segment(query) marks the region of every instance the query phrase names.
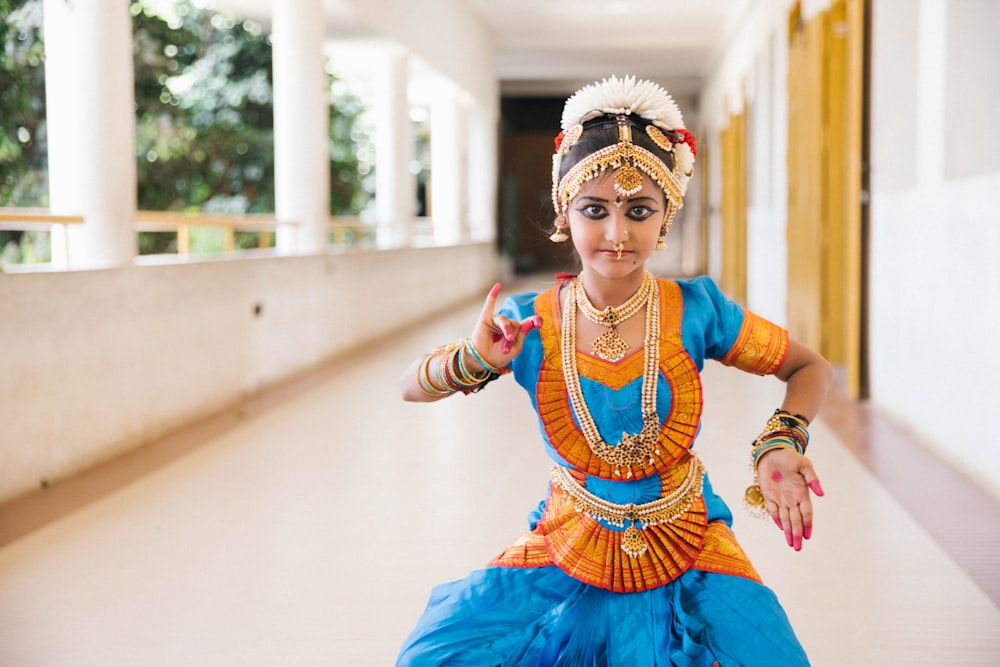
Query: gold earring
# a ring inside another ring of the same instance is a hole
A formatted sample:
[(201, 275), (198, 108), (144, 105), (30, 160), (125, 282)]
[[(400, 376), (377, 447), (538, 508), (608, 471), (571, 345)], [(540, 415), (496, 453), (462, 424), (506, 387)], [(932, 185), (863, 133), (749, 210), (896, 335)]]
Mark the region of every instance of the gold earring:
[(660, 234), (655, 247), (656, 250), (661, 250), (666, 248), (667, 246), (664, 240), (668, 232), (669, 228), (669, 223), (665, 221), (661, 226)]
[(567, 241), (569, 237), (563, 230), (565, 227), (567, 222), (565, 214), (559, 214), (555, 220), (555, 232), (549, 237), (552, 242), (560, 243)]

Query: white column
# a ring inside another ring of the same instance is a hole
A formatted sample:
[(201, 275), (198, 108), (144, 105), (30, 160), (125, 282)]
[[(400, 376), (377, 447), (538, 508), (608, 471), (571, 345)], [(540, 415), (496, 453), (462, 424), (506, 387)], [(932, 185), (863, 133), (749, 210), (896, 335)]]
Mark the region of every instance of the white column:
[(917, 119), (916, 151), (918, 188), (935, 189), (944, 179), (945, 141), (927, 141), (927, 137), (942, 137), (946, 131), (945, 114), (946, 105), (947, 23), (948, 3), (944, 0), (921, 0), (917, 5), (918, 27), (918, 54), (917, 105), (915, 111)]
[(44, 0), (44, 17), (50, 208), (56, 214), (83, 215), (84, 223), (53, 230), (54, 264), (72, 268), (101, 268), (132, 263), (138, 249), (133, 223), (137, 197), (136, 191), (134, 81), (131, 20), (128, 3), (104, 3), (85, 1)]
[(470, 114), (469, 133), (469, 144), (467, 164), (468, 195), (468, 215), (471, 238), (476, 241), (485, 242), (493, 240), (496, 235), (498, 156), (497, 120), (491, 112), (478, 105)]
[(408, 62), (405, 56), (392, 51), (386, 53), (378, 75), (375, 105), (376, 184), (375, 203), (377, 230), (377, 243), (379, 247), (393, 247), (409, 243), (411, 222), (415, 216), (416, 200), (416, 180), (409, 167), (414, 157), (414, 139), (410, 124), (408, 96)]
[(450, 245), (458, 243), (461, 239), (464, 203), (467, 192), (464, 163), (464, 144), (466, 137), (465, 120), (456, 90), (450, 82), (442, 81), (433, 100), (431, 110), (431, 216), (433, 223), (435, 244)]
[(328, 244), (329, 214), (329, 112), (322, 44), (325, 21), (321, 0), (273, 0), (272, 32), (274, 99), (275, 204), (277, 220), (298, 224), (279, 226), (277, 240), (278, 252), (292, 254), (315, 254), (324, 252)]

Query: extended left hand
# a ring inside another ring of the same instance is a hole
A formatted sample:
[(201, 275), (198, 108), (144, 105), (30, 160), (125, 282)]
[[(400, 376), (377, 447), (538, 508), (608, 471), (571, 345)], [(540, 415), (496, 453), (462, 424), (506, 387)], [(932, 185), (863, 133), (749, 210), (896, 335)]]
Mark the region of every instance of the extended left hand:
[(802, 549), (802, 540), (811, 538), (813, 523), (813, 511), (810, 492), (822, 497), (824, 493), (810, 460), (793, 449), (785, 448), (771, 451), (764, 454), (757, 464), (758, 482), (769, 513), (775, 522), (784, 532), (788, 545), (798, 551)]

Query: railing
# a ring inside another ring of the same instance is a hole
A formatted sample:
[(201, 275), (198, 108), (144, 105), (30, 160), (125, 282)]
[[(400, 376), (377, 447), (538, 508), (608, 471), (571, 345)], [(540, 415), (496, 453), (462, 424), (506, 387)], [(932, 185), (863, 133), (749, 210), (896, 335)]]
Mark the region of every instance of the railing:
[(236, 215), (189, 213), (165, 211), (136, 211), (134, 225), (136, 232), (157, 233), (177, 233), (176, 255), (188, 255), (191, 251), (191, 229), (201, 227), (219, 228), (223, 231), (222, 249), (225, 253), (236, 250), (235, 240), (237, 231), (258, 232), (257, 248), (273, 247), (274, 243), (273, 237), (279, 225), (296, 224), (278, 221), (273, 215)]
[(82, 224), (84, 220), (83, 216), (69, 215), (54, 215), (48, 209), (38, 208), (22, 208), (0, 207), (0, 230), (17, 230), (38, 229), (49, 230), (54, 224)]
[[(176, 254), (183, 256), (200, 250), (192, 247), (191, 230), (197, 228), (213, 228), (222, 230), (221, 247), (208, 251), (238, 252), (236, 239), (239, 232), (257, 233), (255, 247), (259, 249), (274, 248), (276, 241), (278, 228), (282, 226), (297, 226), (296, 222), (280, 221), (272, 215), (264, 214), (235, 215), (175, 212), (168, 211), (136, 211), (134, 218), (135, 233), (176, 233)], [(50, 232), (57, 226), (84, 223), (84, 216), (52, 214), (48, 209), (0, 207), (0, 230), (37, 230)], [(331, 217), (329, 223), (329, 244), (336, 249), (373, 248), (377, 246), (375, 225), (361, 222), (358, 218)], [(58, 251), (53, 247), (52, 255), (57, 257)]]
[[(177, 232), (177, 254), (183, 255), (191, 253), (190, 231), (192, 227), (210, 227), (221, 228), (223, 232), (223, 252), (230, 252), (236, 250), (235, 238), (237, 232), (258, 232), (257, 248), (274, 247), (276, 233), (279, 226), (297, 226), (296, 222), (279, 221), (272, 215), (234, 215), (148, 211), (137, 211), (135, 218), (136, 232)], [(360, 222), (357, 218), (333, 217), (329, 220), (330, 244), (339, 248), (374, 247), (376, 239), (376, 231), (373, 225)]]

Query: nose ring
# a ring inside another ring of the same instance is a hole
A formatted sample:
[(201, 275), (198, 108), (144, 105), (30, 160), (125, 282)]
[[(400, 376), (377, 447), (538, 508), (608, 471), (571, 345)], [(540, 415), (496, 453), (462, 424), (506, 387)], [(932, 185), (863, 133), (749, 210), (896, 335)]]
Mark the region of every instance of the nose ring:
[(613, 248), (617, 253), (616, 261), (621, 261), (624, 248), (624, 242), (619, 242), (614, 244)]

